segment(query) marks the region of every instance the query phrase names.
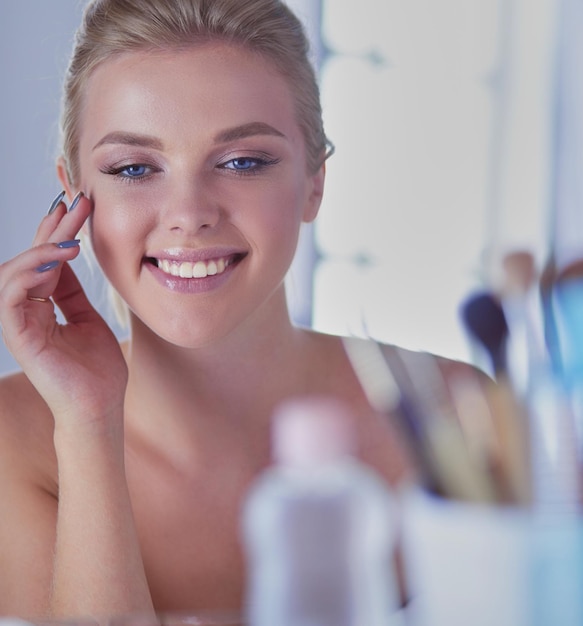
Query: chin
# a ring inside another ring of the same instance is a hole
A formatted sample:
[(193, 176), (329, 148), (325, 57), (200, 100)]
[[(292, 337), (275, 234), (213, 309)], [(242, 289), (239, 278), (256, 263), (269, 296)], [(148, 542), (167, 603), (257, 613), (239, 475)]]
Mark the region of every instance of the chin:
[(234, 325), (221, 324), (219, 327), (216, 322), (219, 318), (218, 314), (207, 320), (200, 320), (194, 325), (192, 317), (170, 317), (166, 316), (165, 323), (161, 324), (158, 315), (154, 321), (147, 315), (139, 317), (134, 311), (131, 316), (134, 320), (132, 334), (139, 334), (142, 339), (146, 339), (148, 335), (175, 347), (187, 350), (201, 349), (220, 342), (232, 333)]

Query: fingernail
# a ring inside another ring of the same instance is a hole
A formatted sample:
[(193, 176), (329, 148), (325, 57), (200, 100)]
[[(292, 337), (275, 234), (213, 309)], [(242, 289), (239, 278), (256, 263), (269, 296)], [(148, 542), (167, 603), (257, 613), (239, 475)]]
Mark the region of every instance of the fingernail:
[(83, 196), (84, 195), (82, 191), (81, 191), (77, 193), (77, 194), (74, 198), (68, 210), (69, 212), (73, 211), (75, 207), (76, 207), (80, 200)]
[(66, 191), (61, 191), (53, 201), (51, 204), (47, 214), (48, 215), (52, 214), (63, 199), (65, 195)]
[(74, 239), (72, 240), (68, 240), (55, 244), (58, 248), (72, 248), (80, 245), (80, 240), (78, 239)]
[(49, 271), (58, 267), (59, 263), (58, 261), (53, 261), (44, 264), (36, 268), (37, 272), (41, 273)]

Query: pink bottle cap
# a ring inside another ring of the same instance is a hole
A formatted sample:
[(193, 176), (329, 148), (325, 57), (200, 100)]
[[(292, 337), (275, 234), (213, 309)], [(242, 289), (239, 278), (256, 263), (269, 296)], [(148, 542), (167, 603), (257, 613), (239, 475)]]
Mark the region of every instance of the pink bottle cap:
[(273, 417), (273, 452), (274, 460), (281, 464), (299, 467), (324, 464), (355, 453), (356, 445), (353, 416), (347, 406), (333, 397), (321, 396), (308, 396), (286, 401), (277, 408)]

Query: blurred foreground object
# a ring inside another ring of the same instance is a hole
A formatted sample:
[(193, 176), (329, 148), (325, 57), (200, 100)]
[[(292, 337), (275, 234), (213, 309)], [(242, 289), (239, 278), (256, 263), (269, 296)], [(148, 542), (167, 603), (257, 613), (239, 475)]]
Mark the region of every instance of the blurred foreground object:
[(274, 416), (273, 427), (274, 466), (266, 470), (251, 489), (244, 512), (243, 528), (249, 568), (248, 617), (250, 626), (390, 626), (398, 607), (398, 594), (393, 562), (397, 512), (392, 498), (384, 482), (352, 455), (355, 443), (349, 415), (343, 405), (330, 399), (317, 397), (286, 402)]

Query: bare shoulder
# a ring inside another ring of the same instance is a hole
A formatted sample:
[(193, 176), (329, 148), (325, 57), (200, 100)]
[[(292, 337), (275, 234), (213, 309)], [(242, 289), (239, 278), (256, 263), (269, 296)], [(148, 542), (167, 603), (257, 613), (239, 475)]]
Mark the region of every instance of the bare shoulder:
[(401, 483), (424, 472), (422, 464), (425, 455), (418, 452), (417, 432), (433, 423), (438, 408), (451, 417), (456, 414), (460, 399), (460, 392), (476, 394), (481, 398), (487, 385), (493, 382), (483, 371), (466, 362), (365, 338), (344, 337), (313, 332), (306, 332), (309, 358), (305, 360), (304, 365), (312, 385), (310, 392), (329, 393), (347, 402), (357, 418), (358, 440), (362, 459), (371, 465), (392, 485)]
[(378, 472), (391, 486), (410, 481), (416, 472), (414, 460), (410, 456), (408, 446), (398, 430), (396, 419), (390, 406), (382, 407), (375, 402), (374, 394), (386, 381), (391, 388), (391, 375), (383, 358), (382, 345), (367, 339), (322, 334), (314, 332), (309, 337), (313, 343), (315, 355), (310, 362), (311, 380), (318, 385), (316, 391), (338, 397), (350, 407), (355, 417), (356, 433), (359, 457)]
[(47, 605), (55, 537), (57, 501), (57, 466), (54, 452), (52, 416), (46, 405), (26, 377), (21, 372), (0, 378), (0, 550), (4, 570), (10, 572), (10, 576), (0, 576), (0, 614), (34, 617), (42, 615)]
[(418, 385), (423, 386), (430, 378), (447, 386), (463, 380), (472, 381), (480, 385), (487, 385), (493, 381), (484, 371), (467, 362), (430, 353), (425, 351), (409, 349), (368, 338), (335, 336), (308, 330), (309, 338), (314, 347), (310, 362), (315, 369), (314, 380), (328, 380), (332, 389), (341, 392), (344, 388), (354, 392), (356, 380), (366, 395), (367, 387), (366, 383), (371, 381), (377, 388), (390, 379), (399, 387), (412, 389)]
[(56, 478), (56, 462), (53, 445), (53, 418), (46, 404), (27, 378), (21, 371), (0, 378), (0, 464), (10, 463), (12, 468), (18, 468), (37, 477), (39, 481), (44, 481), (48, 490), (53, 486), (56, 491), (56, 484), (50, 485)]

